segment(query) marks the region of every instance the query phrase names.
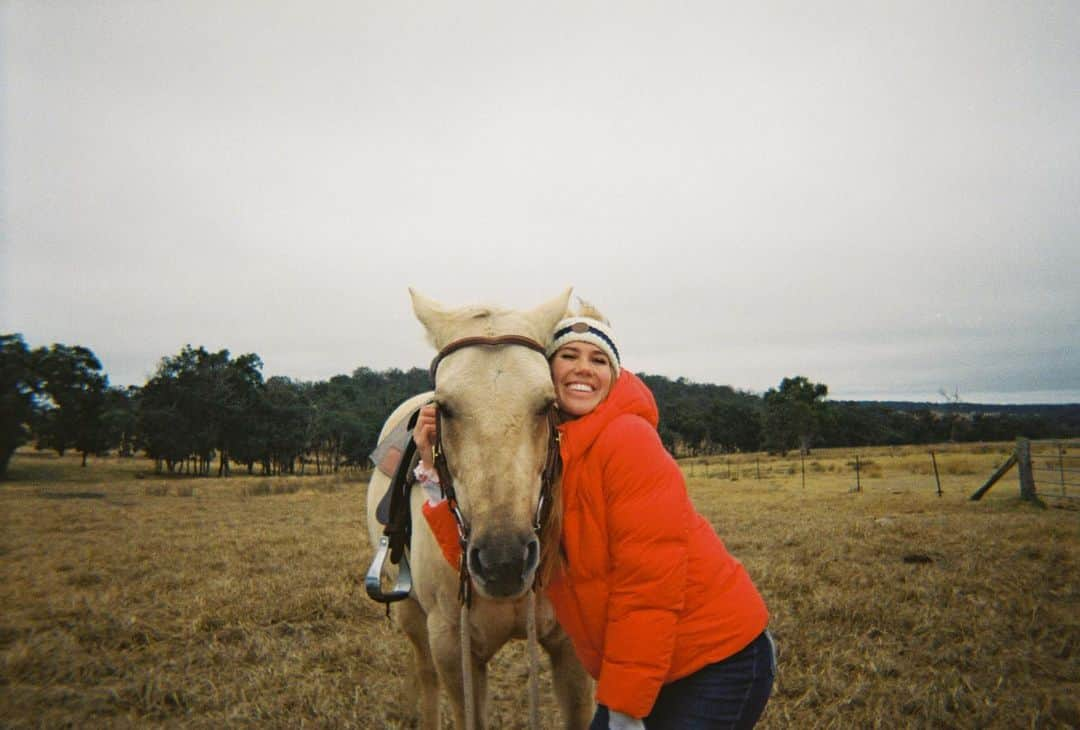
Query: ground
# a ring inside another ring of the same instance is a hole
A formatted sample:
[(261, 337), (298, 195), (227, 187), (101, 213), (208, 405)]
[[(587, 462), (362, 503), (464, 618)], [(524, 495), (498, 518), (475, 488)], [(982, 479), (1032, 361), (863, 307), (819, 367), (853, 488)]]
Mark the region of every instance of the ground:
[[(154, 475), (150, 463), (137, 459), (93, 459), (84, 470), (74, 458), (21, 451), (10, 464), (11, 481), (0, 484), (0, 555), (5, 571), (0, 598), (0, 727), (412, 727), (400, 701), (409, 657), (405, 642), (363, 592), (362, 577), (371, 553), (363, 527), (364, 479), (359, 473), (282, 478), (170, 479)], [(943, 495), (939, 497), (929, 454), (925, 447), (813, 453), (804, 462), (749, 455), (682, 462), (692, 498), (745, 566), (769, 604), (780, 655), (779, 681), (762, 728), (1070, 728), (1080, 726), (1080, 514), (1070, 500), (1049, 499), (1046, 510), (1019, 501), (1014, 471), (977, 503), (967, 498), (1007, 456), (1009, 444), (936, 448)], [(501, 651), (492, 670), (491, 711), (494, 727), (526, 727), (526, 649), (520, 641)], [(545, 728), (559, 726), (547, 676), (541, 686)], [(859, 455), (861, 491), (855, 491), (854, 455)]]

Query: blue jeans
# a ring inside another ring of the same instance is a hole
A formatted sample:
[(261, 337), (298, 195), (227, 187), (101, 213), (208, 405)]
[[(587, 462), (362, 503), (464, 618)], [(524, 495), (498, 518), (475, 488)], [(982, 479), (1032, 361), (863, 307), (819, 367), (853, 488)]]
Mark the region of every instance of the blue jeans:
[[(760, 717), (770, 696), (776, 671), (775, 648), (771, 637), (766, 630), (745, 648), (727, 659), (708, 665), (688, 676), (665, 685), (661, 689), (651, 712), (644, 720), (647, 730), (745, 730), (753, 727)], [(608, 730), (608, 708), (599, 704), (589, 730)]]

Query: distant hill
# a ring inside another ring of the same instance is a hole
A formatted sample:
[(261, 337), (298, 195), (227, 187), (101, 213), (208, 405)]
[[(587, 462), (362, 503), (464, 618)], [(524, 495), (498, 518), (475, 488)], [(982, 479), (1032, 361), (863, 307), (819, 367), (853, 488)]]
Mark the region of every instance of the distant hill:
[(905, 412), (929, 411), (939, 413), (961, 413), (970, 415), (979, 414), (989, 415), (998, 414), (1033, 416), (1046, 416), (1058, 419), (1065, 417), (1071, 417), (1080, 420), (1080, 404), (987, 404), (962, 402), (956, 403), (889, 401), (832, 401), (839, 403), (851, 403), (867, 406), (883, 406), (890, 409)]

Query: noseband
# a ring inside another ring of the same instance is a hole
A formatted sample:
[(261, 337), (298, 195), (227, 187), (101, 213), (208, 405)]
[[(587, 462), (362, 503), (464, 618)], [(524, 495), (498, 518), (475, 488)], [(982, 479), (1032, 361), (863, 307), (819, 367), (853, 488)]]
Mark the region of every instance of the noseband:
[[(459, 600), (467, 606), (471, 603), (472, 588), (468, 563), (470, 528), (467, 520), (461, 512), (442, 442), (441, 412), (436, 407), (433, 455), (434, 466), (438, 474), (441, 487), (457, 525), (462, 553), (459, 566)], [(547, 415), (549, 430), (548, 445), (544, 468), (541, 473), (541, 483), (536, 510), (533, 521), (533, 528), (538, 540), (542, 529), (550, 515), (553, 485), (558, 475), (561, 464), (556, 409), (553, 404)], [(438, 366), (446, 356), (461, 349), (476, 346), (492, 346), (513, 345), (522, 346), (535, 351), (546, 357), (545, 346), (530, 338), (518, 335), (487, 336), (466, 337), (447, 344), (434, 358), (430, 367), (431, 378), (434, 385)]]

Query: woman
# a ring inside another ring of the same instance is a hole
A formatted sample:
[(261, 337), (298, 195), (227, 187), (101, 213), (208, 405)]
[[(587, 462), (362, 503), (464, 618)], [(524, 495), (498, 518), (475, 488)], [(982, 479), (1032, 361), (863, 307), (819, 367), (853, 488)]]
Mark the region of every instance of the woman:
[[(680, 469), (663, 447), (657, 434), (658, 412), (653, 395), (639, 378), (621, 368), (619, 351), (609, 323), (587, 304), (581, 314), (560, 321), (547, 352), (562, 422), (562, 563), (546, 589), (559, 621), (571, 639), (584, 666), (597, 681), (598, 707), (591, 730), (751, 728), (761, 715), (771, 691), (776, 666), (766, 607), (744, 568), (728, 552), (707, 521), (693, 510)], [(436, 532), (455, 538), (434, 509), (440, 499), (430, 464), (420, 464), (416, 474), (430, 497), (424, 511)], [(427, 459), (434, 430), (434, 408), (423, 409), (413, 435)]]

